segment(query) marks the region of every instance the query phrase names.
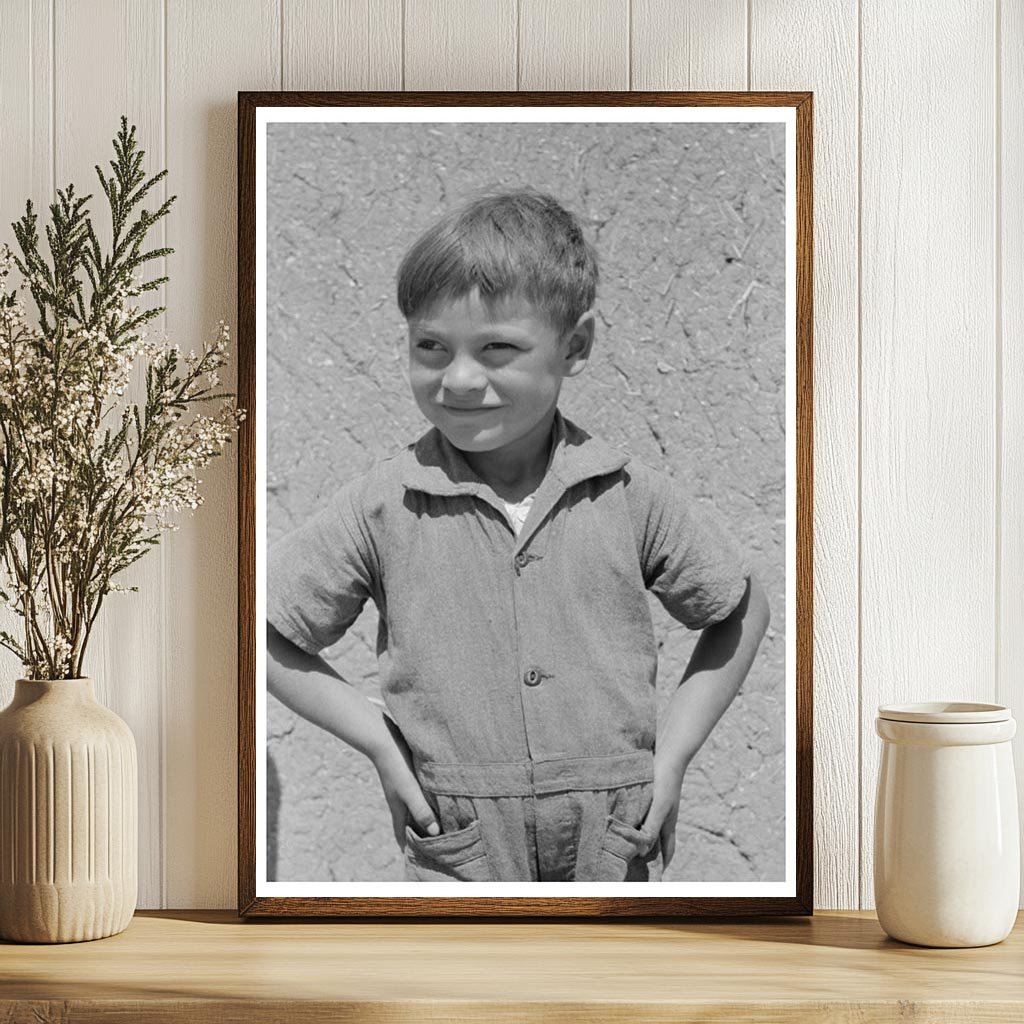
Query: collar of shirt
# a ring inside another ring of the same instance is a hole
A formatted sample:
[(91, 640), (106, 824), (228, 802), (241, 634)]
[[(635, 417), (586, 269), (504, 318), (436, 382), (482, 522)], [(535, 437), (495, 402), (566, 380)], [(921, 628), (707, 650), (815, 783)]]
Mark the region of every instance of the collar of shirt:
[[(440, 496), (473, 494), (490, 498), (493, 492), (473, 471), (462, 454), (434, 427), (410, 447), (416, 458), (406, 465), (401, 481), (405, 488)], [(617, 471), (629, 461), (628, 456), (582, 430), (556, 410), (554, 423), (555, 441), (550, 464), (541, 487), (546, 491), (549, 479), (553, 478), (560, 487), (560, 493), (589, 478), (601, 476)]]
[[(549, 468), (535, 495), (535, 500), (516, 539), (515, 548), (517, 552), (527, 545), (537, 528), (569, 488), (586, 480), (616, 472), (629, 461), (628, 456), (589, 434), (566, 419), (556, 410), (554, 425), (555, 439)], [(414, 458), (406, 463), (401, 480), (406, 489), (439, 496), (474, 495), (496, 509), (505, 518), (504, 504), (494, 491), (475, 474), (461, 453), (435, 427), (409, 448)]]

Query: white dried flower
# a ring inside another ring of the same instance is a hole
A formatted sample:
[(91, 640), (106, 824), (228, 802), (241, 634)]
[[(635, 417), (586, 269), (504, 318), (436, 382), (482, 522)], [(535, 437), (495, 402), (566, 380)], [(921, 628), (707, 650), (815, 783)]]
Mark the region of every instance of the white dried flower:
[[(185, 402), (221, 384), (217, 368), (226, 362), (228, 327), (221, 322), (214, 342), (182, 358), (179, 346), (139, 331), (125, 340), (100, 325), (67, 327), (58, 357), (55, 337), (28, 322), (23, 300), (6, 289), (14, 261), (10, 249), (0, 246), (0, 420), (8, 438), (10, 499), (3, 511), (2, 535), (19, 554), (20, 571), (5, 561), (1, 603), (35, 619), (44, 649), (22, 647), (23, 661), (33, 675), (68, 672), (80, 650), (83, 623), (73, 623), (70, 635), (54, 627), (50, 586), (68, 608), (67, 591), (84, 585), (92, 611), (107, 594), (131, 590), (109, 579), (149, 549), (142, 538), (179, 527), (169, 514), (197, 509), (202, 503), (197, 472), (220, 453), (245, 414), (224, 400), (214, 415), (170, 405), (173, 396), (182, 395)], [(138, 405), (138, 424), (129, 399), (135, 363), (140, 357), (160, 381), (149, 405)], [(134, 289), (121, 288), (109, 308), (113, 322), (125, 322), (139, 311), (126, 303)], [(88, 565), (93, 567), (89, 580), (80, 578)], [(109, 442), (120, 431), (121, 443)]]

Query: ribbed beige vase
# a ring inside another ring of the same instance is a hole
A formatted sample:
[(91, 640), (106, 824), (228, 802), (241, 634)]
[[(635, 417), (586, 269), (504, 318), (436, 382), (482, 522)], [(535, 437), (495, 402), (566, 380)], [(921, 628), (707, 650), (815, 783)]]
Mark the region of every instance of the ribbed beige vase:
[(75, 942), (100, 938), (122, 931), (131, 920), (137, 897), (137, 759), (133, 734), (119, 717), (96, 701), (91, 678), (68, 680), (17, 680), (13, 702), (0, 713), (0, 938), (33, 943)]

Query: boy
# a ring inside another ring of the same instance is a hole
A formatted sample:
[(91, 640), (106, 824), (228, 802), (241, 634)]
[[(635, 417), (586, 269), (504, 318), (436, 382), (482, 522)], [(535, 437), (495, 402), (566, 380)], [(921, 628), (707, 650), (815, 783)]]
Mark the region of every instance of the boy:
[[(409, 377), (414, 399), (434, 427), (417, 442), (339, 490), (325, 509), (271, 549), (268, 568), (268, 687), (285, 705), (367, 755), (377, 769), (410, 881), (658, 881), (672, 854), (684, 770), (738, 691), (768, 624), (768, 600), (731, 544), (679, 491), (671, 478), (641, 466), (564, 419), (557, 408), (562, 381), (583, 371), (593, 344), (597, 263), (575, 219), (550, 196), (525, 190), (486, 196), (443, 218), (414, 244), (398, 271), (398, 302), (409, 328)], [(369, 597), (381, 612), (378, 650), (387, 717), (317, 657), (350, 626)], [(649, 588), (678, 620), (703, 632), (655, 735), (656, 651), (646, 594)]]

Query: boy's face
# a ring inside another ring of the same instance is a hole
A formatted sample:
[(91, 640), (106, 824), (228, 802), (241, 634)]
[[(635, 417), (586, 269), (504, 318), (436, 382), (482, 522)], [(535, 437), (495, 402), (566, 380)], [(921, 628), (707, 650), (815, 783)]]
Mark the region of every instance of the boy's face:
[(547, 315), (526, 299), (515, 295), (483, 303), (477, 290), (456, 299), (442, 299), (409, 320), (410, 384), (419, 408), (458, 450), (477, 453), (498, 452), (530, 458), (548, 439), (563, 379), (583, 370), (593, 339), (593, 315), (586, 312), (572, 330), (561, 333)]

